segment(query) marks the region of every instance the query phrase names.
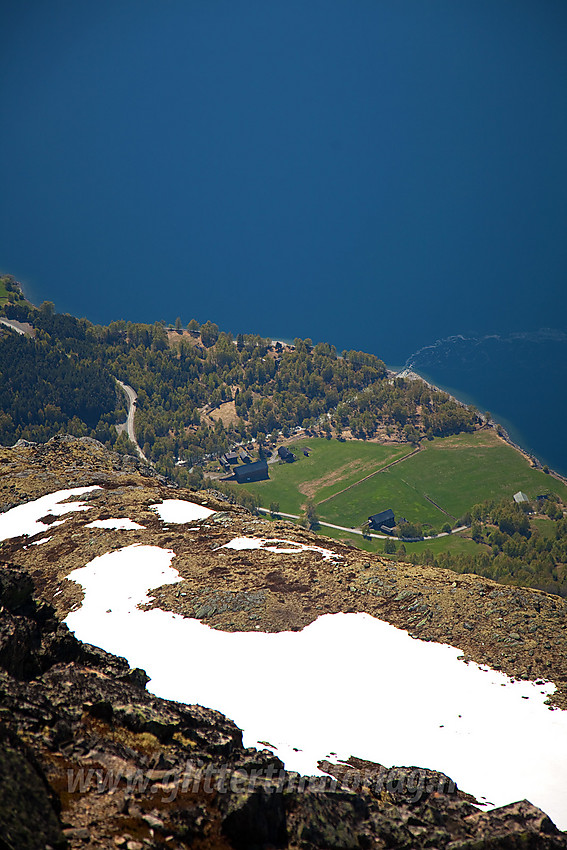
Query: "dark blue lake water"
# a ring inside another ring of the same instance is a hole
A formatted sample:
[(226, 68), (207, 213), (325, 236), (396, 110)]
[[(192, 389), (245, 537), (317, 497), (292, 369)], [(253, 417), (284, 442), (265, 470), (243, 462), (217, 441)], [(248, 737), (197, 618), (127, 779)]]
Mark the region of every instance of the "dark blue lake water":
[(38, 3), (4, 0), (0, 60), (0, 269), (19, 277), (33, 301), (53, 300), (57, 308), (99, 322), (210, 319), (226, 329), (286, 338), (307, 337), (378, 354), (390, 365), (401, 366), (412, 353), (446, 337), (501, 338), (464, 347), (450, 343), (422, 353), (415, 367), (506, 421), (541, 458), (566, 472), (567, 460), (562, 437), (566, 359), (563, 341), (512, 336), (548, 327), (567, 332), (567, 48), (567, 4), (554, 2), (505, 4), (372, 0), (273, 0), (213, 0), (136, 0)]
[(474, 404), (483, 412), (489, 411), (494, 419), (504, 425), (513, 439), (524, 448), (536, 455), (539, 460), (567, 476), (567, 449), (565, 443), (565, 423), (567, 419), (567, 333), (548, 329), (536, 332), (484, 337), (452, 337), (438, 341), (414, 353), (408, 361), (419, 374), (454, 394), (463, 401)]

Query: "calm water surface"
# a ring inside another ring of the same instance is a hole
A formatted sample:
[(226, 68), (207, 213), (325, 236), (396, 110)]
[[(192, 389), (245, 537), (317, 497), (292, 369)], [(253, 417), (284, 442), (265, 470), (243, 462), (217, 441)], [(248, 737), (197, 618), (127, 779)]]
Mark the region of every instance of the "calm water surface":
[[(211, 319), (224, 329), (284, 338), (302, 337), (375, 353), (389, 364), (401, 366), (417, 350), (416, 368), (512, 424), (521, 440), (552, 465), (567, 469), (562, 437), (566, 359), (564, 343), (523, 341), (512, 335), (547, 327), (567, 331), (567, 86), (567, 4), (559, 2), (500, 4), (485, 0), (468, 3), (382, 0), (280, 0), (213, 0), (120, 0), (29, 2), (3, 0), (0, 63), (0, 187), (0, 269), (18, 277), (35, 303), (51, 299), (59, 310), (100, 322)], [(458, 335), (479, 340), (495, 334), (502, 340), (465, 347), (449, 343), (427, 354), (431, 342)]]

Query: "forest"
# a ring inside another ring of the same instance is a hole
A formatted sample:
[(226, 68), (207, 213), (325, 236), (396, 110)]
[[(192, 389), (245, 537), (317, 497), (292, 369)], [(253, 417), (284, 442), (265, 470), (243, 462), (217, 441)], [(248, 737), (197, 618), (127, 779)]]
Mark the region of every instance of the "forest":
[[(9, 298), (0, 311), (1, 315), (33, 324), (35, 337), (20, 335), (0, 324), (0, 444), (13, 445), (19, 438), (42, 442), (59, 433), (94, 437), (112, 450), (136, 453), (125, 433), (119, 434), (115, 426), (126, 421), (126, 400), (115, 379), (128, 383), (138, 394), (135, 425), (138, 442), (159, 471), (186, 487), (209, 486), (202, 476), (207, 463), (232, 447), (255, 440), (261, 455), (266, 442), (290, 435), (298, 426), (326, 438), (387, 438), (415, 444), (418, 440), (475, 430), (481, 422), (478, 412), (419, 380), (395, 379), (375, 355), (354, 351), (337, 352), (333, 345), (298, 339), (291, 345), (273, 344), (257, 335), (224, 333), (211, 321), (201, 325), (193, 318), (184, 329), (179, 318), (173, 326), (115, 321), (105, 327), (55, 311), (52, 302), (44, 302), (39, 309), (24, 300), (16, 281), (0, 277)], [(553, 497), (542, 507), (552, 524), (551, 533), (543, 534), (520, 507), (504, 502), (484, 502), (458, 521), (471, 526), (472, 539), (480, 546), (477, 554), (458, 551), (410, 553), (406, 558), (459, 572), (473, 572), (505, 583), (527, 585), (567, 596), (567, 521)], [(215, 481), (215, 487), (253, 509), (256, 503), (254, 495)], [(226, 418), (213, 416), (223, 406), (229, 410)]]
[[(393, 439), (414, 443), (423, 436), (446, 435), (476, 428), (479, 414), (421, 381), (393, 379), (377, 356), (357, 351), (337, 352), (333, 345), (297, 339), (289, 346), (275, 345), (257, 335), (225, 333), (210, 321), (202, 325), (192, 319), (184, 330), (179, 319), (172, 329), (159, 322), (150, 325), (117, 320), (104, 327), (66, 314), (57, 314), (49, 301), (37, 308), (26, 303), (7, 303), (2, 311), (7, 317), (30, 322), (36, 330), (33, 340), (3, 329), (0, 341), (4, 415), (0, 424), (0, 442), (5, 445), (20, 439), (43, 440), (62, 432), (95, 437), (110, 448), (133, 450), (113, 426), (126, 419), (125, 401), (114, 381), (115, 377), (133, 387), (138, 395), (135, 423), (137, 441), (158, 470), (186, 486), (196, 486), (202, 476), (202, 465), (231, 447), (255, 439), (261, 446), (268, 437), (288, 436), (298, 426), (329, 436), (367, 439), (384, 434)], [(228, 403), (228, 417), (215, 417), (215, 410)]]
[(567, 522), (557, 496), (549, 493), (536, 510), (550, 521), (536, 521), (529, 514), (531, 505), (519, 506), (508, 499), (497, 501), (489, 500), (474, 506), (469, 514), (459, 519), (458, 523), (471, 525), (471, 537), (478, 546), (478, 553), (447, 551), (435, 554), (426, 549), (418, 554), (414, 552), (404, 558), (410, 562), (427, 564), (461, 573), (475, 573), (505, 584), (532, 587), (567, 597)]

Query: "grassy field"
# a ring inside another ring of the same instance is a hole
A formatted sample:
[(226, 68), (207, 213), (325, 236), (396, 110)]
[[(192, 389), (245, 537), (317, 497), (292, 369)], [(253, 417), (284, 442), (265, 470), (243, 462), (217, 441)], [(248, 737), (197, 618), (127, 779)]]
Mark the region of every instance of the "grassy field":
[(474, 505), (486, 499), (511, 498), (516, 491), (523, 490), (532, 500), (540, 493), (553, 491), (567, 502), (567, 489), (564, 484), (539, 470), (533, 469), (525, 457), (504, 442), (491, 430), (425, 441), (421, 452), (382, 472), (319, 507), (320, 518), (347, 527), (359, 527), (369, 514), (391, 506), (397, 517), (403, 516), (411, 522), (421, 522), (426, 530), (431, 526), (438, 532), (446, 521), (452, 523), (468, 511)]
[(556, 527), (554, 521), (550, 519), (537, 517), (531, 519), (531, 525), (533, 529), (537, 529), (543, 538), (550, 538), (554, 536)]
[[(426, 532), (431, 528), (438, 532), (445, 522), (453, 523), (475, 504), (487, 499), (511, 498), (521, 488), (532, 500), (540, 493), (555, 492), (567, 503), (567, 487), (551, 476), (532, 468), (524, 456), (501, 440), (492, 429), (478, 432), (424, 441), (420, 452), (386, 469), (387, 464), (410, 453), (410, 446), (383, 446), (362, 441), (341, 442), (316, 438), (300, 440), (292, 446), (298, 459), (294, 464), (270, 464), (270, 480), (246, 486), (257, 494), (263, 507), (268, 507), (272, 501), (279, 502), (281, 511), (298, 515), (308, 498), (314, 499), (320, 519), (350, 528), (360, 527), (369, 515), (391, 507), (397, 518), (404, 516), (409, 522), (421, 522)], [(312, 450), (308, 459), (302, 455), (303, 445)], [(366, 547), (359, 536), (353, 542)], [(446, 545), (437, 540), (435, 545)], [(328, 529), (322, 533), (335, 533)]]
[(4, 304), (8, 299), (8, 293), (2, 280), (0, 278), (0, 306), (4, 305)]
[[(362, 441), (350, 441), (342, 442), (320, 438), (308, 438), (289, 445), (297, 459), (293, 464), (274, 463), (269, 466), (270, 480), (241, 486), (257, 494), (263, 507), (269, 507), (272, 501), (279, 502), (280, 510), (289, 513), (298, 514), (309, 497), (318, 502), (333, 495), (411, 451), (410, 446), (384, 446)], [(305, 457), (302, 450), (304, 446), (310, 450), (309, 457)]]
[(403, 516), (409, 521), (422, 523), (440, 530), (442, 525), (448, 521), (452, 524), (453, 520), (426, 500), (422, 492), (414, 486), (408, 485), (404, 479), (405, 465), (409, 466), (416, 456), (361, 483), (354, 488), (338, 496), (317, 508), (320, 518), (332, 523), (349, 527), (359, 527), (371, 515), (391, 507), (394, 511), (397, 521)]
[(521, 489), (533, 500), (540, 493), (552, 491), (566, 499), (567, 489), (562, 483), (539, 470), (533, 469), (523, 455), (504, 442), (491, 430), (470, 433), (425, 442), (423, 450), (406, 464), (402, 464), (390, 471), (392, 475), (427, 496), (456, 518), (462, 515), (473, 505), (489, 498), (498, 499), (509, 497)]

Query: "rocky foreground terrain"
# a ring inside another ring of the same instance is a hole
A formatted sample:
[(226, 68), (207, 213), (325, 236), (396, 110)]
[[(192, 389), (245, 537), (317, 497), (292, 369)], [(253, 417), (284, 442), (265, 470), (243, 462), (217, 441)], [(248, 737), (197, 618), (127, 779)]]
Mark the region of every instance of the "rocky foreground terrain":
[[(552, 680), (559, 687), (553, 699), (557, 707), (567, 706), (567, 608), (561, 599), (536, 591), (505, 587), (478, 577), (389, 561), (304, 531), (287, 523), (259, 519), (210, 492), (187, 493), (174, 489), (134, 459), (114, 455), (90, 439), (55, 438), (46, 444), (0, 449), (0, 511), (63, 488), (99, 485), (80, 499), (90, 507), (35, 535), (6, 539), (0, 549), (0, 848), (121, 847), (131, 850), (153, 847), (453, 848), (567, 847), (567, 834), (558, 832), (547, 816), (526, 801), (484, 813), (444, 775), (420, 768), (385, 768), (352, 757), (347, 765), (322, 764), (330, 778), (311, 782), (287, 772), (272, 751), (244, 749), (240, 729), (218, 712), (157, 699), (145, 690), (146, 674), (97, 648), (79, 643), (59, 621), (81, 601), (82, 590), (65, 577), (97, 556), (138, 542), (172, 549), (182, 582), (153, 590), (154, 606), (196, 618), (225, 631), (301, 629), (323, 613), (366, 611), (423, 639), (447, 642), (462, 649), (463, 656), (521, 678)], [(163, 522), (150, 506), (169, 498), (188, 498), (215, 511), (206, 519), (189, 526)], [(125, 531), (85, 527), (92, 521), (126, 516), (145, 528)], [(275, 551), (219, 548), (242, 536), (272, 540)], [(284, 558), (276, 550), (292, 540), (309, 547)]]

